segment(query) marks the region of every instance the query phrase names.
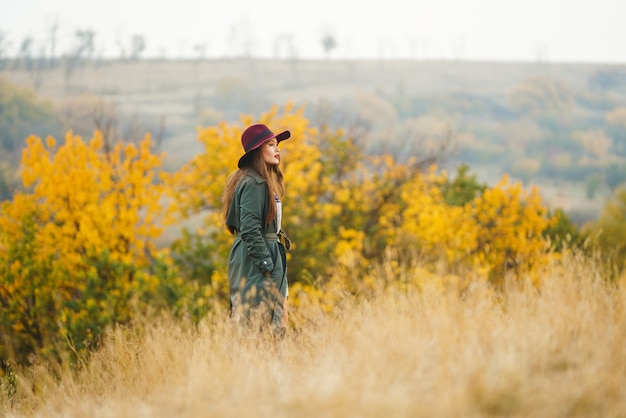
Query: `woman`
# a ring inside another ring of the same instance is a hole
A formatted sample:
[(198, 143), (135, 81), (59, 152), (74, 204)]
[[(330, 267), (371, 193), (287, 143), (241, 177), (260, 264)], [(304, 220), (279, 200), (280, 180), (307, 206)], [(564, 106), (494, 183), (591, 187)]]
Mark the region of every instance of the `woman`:
[(280, 239), (283, 234), (281, 230), (282, 208), (280, 199), (284, 192), (283, 175), (279, 167), (280, 159), (279, 143), (291, 137), (288, 130), (275, 135), (266, 125), (256, 124), (247, 128), (240, 138), (245, 153), (239, 160), (238, 169), (229, 176), (223, 196), (223, 207), (226, 226), (235, 237), (229, 258), (228, 273), (231, 301), (231, 313), (238, 323), (241, 319), (248, 323), (260, 321), (260, 326), (271, 325), (273, 333), (285, 334), (287, 315), (286, 303), (288, 291), (285, 248)]

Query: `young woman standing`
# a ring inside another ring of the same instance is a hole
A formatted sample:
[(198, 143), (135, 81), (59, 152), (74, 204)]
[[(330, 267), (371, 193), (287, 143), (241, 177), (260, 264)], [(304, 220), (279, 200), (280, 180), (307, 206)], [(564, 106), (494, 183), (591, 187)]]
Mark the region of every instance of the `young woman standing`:
[(245, 153), (239, 160), (238, 169), (229, 176), (223, 195), (223, 207), (225, 223), (229, 230), (235, 237), (229, 256), (228, 273), (231, 301), (231, 313), (236, 321), (262, 326), (271, 325), (272, 331), (282, 335), (286, 331), (288, 286), (286, 272), (286, 247), (290, 246), (288, 239), (285, 239), (286, 245), (281, 242), (281, 236), (287, 238), (281, 231), (282, 213), (281, 198), (284, 192), (283, 175), (279, 167), (280, 159), (279, 143), (292, 135), (287, 130), (275, 135), (265, 124), (255, 124), (247, 128), (240, 138)]

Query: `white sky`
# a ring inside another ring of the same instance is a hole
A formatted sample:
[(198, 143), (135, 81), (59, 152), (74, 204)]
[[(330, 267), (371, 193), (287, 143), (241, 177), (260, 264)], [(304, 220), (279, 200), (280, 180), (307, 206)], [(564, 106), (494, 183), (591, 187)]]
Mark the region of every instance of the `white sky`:
[[(176, 58), (199, 56), (193, 46), (206, 44), (206, 57), (224, 57), (241, 56), (247, 45), (253, 57), (276, 57), (277, 40), (283, 35), (291, 36), (296, 55), (302, 59), (324, 57), (321, 38), (328, 31), (336, 38), (337, 46), (330, 57), (365, 58), (467, 59), (472, 60), (532, 60), (626, 63), (626, 0), (310, 0), (306, 2), (294, 0), (111, 0), (94, 2), (86, 0), (1, 0), (0, 29), (8, 38), (11, 54), (15, 54), (26, 35), (35, 39), (34, 55), (49, 47), (50, 28), (58, 21), (57, 55), (68, 51), (76, 45), (75, 30), (93, 30), (96, 34), (96, 55), (120, 57), (119, 40), (128, 48), (132, 35), (144, 35), (147, 45), (144, 56)], [(287, 56), (286, 43), (281, 43), (280, 57)]]

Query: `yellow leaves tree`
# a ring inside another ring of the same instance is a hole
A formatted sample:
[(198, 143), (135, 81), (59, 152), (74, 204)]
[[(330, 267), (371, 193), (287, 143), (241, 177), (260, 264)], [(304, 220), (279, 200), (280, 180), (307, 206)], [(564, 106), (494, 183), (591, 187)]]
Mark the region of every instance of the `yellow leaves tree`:
[[(513, 270), (517, 273), (528, 273), (545, 262), (549, 256), (547, 242), (543, 235), (552, 222), (547, 210), (542, 204), (537, 190), (524, 191), (520, 183), (510, 184), (506, 174), (496, 186), (482, 190), (470, 182), (457, 182), (451, 180), (445, 172), (438, 173), (433, 166), (431, 170), (405, 184), (402, 189), (403, 207), (401, 228), (406, 240), (419, 250), (420, 256), (434, 263), (444, 261), (452, 272), (474, 271), (480, 272), (495, 283), (501, 282), (506, 271)], [(462, 166), (457, 174), (462, 177), (466, 171)], [(456, 183), (458, 190), (444, 186)], [(462, 201), (455, 200), (463, 196)]]
[[(548, 214), (548, 210), (542, 205), (541, 198), (535, 186), (529, 191), (524, 190), (520, 183), (511, 184), (506, 174), (497, 185), (484, 191), (484, 193), (465, 206), (466, 212), (476, 224), (476, 244), (471, 250), (472, 258), (475, 263), (486, 265), (489, 270), (491, 279), (497, 283), (502, 281), (507, 270), (513, 270), (517, 273), (531, 273), (535, 267), (543, 265), (549, 258), (548, 245), (543, 234), (554, 221)], [(531, 275), (531, 280), (539, 280)]]
[[(139, 146), (118, 144), (109, 155), (101, 154), (102, 138), (98, 132), (89, 143), (83, 142), (81, 138), (68, 134), (64, 145), (57, 150), (54, 139), (48, 138), (45, 145), (36, 136), (28, 139), (22, 162), (24, 187), (32, 187), (34, 200), (44, 204), (43, 219), (47, 226), (45, 238), (51, 242), (44, 242), (42, 257), (60, 253), (68, 255), (81, 254), (92, 256), (100, 253), (104, 249), (110, 249), (112, 261), (146, 264), (149, 255), (154, 253), (153, 239), (159, 236), (162, 230), (156, 222), (162, 211), (160, 200), (164, 186), (157, 182), (155, 169), (161, 165), (161, 157), (151, 154), (150, 137), (146, 137)], [(69, 270), (80, 269), (84, 261), (83, 257), (66, 257), (58, 260)]]
[(401, 228), (406, 240), (419, 250), (420, 255), (432, 263), (442, 259), (451, 265), (464, 260), (465, 255), (476, 246), (476, 229), (472, 218), (468, 216), (463, 206), (449, 204), (446, 200), (441, 186), (446, 180), (445, 173), (438, 174), (434, 166), (428, 172), (414, 179), (402, 187), (403, 212)]
[(168, 254), (155, 248), (154, 240), (161, 232), (162, 199), (165, 187), (157, 178), (162, 157), (152, 153), (150, 136), (146, 136), (138, 146), (117, 144), (110, 153), (102, 152), (102, 136), (97, 132), (88, 144), (70, 132), (61, 146), (50, 136), (45, 141), (32, 135), (27, 141), (22, 160), (22, 177), (25, 190), (15, 195), (13, 201), (3, 203), (0, 212), (0, 303), (3, 307), (1, 353), (3, 358), (13, 358), (22, 363), (28, 362), (32, 354), (56, 357), (68, 341), (76, 353), (83, 352), (97, 342), (106, 325), (129, 320), (149, 300), (154, 307), (175, 306), (184, 288), (182, 281), (174, 274)]

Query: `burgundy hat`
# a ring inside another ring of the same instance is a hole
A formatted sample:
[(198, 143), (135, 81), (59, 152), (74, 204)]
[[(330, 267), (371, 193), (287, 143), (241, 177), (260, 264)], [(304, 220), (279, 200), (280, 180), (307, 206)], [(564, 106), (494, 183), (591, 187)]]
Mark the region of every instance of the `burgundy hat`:
[(240, 159), (238, 163), (238, 167), (241, 168), (242, 164), (252, 151), (258, 148), (271, 139), (276, 138), (278, 143), (291, 137), (290, 131), (284, 131), (278, 134), (274, 134), (265, 124), (256, 124), (250, 126), (242, 133), (241, 140), (245, 153)]

